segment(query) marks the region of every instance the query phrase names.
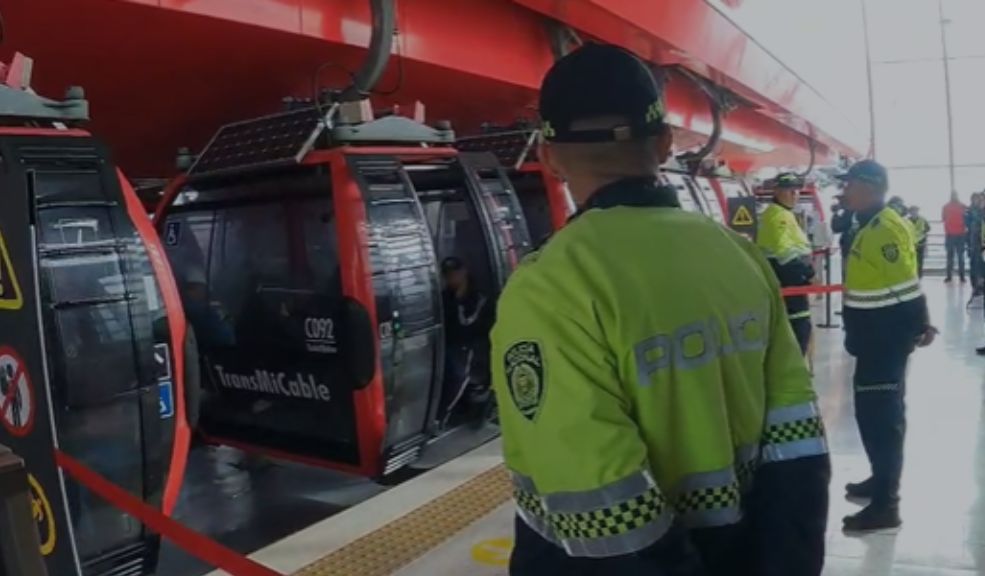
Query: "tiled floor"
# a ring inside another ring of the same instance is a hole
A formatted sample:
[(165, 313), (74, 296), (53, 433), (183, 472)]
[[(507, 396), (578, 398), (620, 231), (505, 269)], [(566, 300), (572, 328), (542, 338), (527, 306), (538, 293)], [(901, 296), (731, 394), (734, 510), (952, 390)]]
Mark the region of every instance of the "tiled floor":
[(943, 286), (940, 279), (928, 279), (925, 286), (930, 298), (932, 318), (943, 334), (936, 344), (912, 356), (908, 380), (908, 431), (903, 492), (904, 529), (897, 535), (848, 538), (838, 530), (842, 516), (858, 508), (842, 499), (844, 483), (865, 477), (869, 469), (854, 425), (850, 387), (851, 362), (845, 359), (836, 338), (826, 337), (819, 347), (816, 378), (832, 446), (834, 470), (827, 576), (872, 576), (888, 574), (910, 576), (985, 574), (985, 419), (983, 415), (983, 389), (985, 385), (985, 360), (975, 355), (974, 348), (985, 341), (985, 322), (982, 310), (967, 310), (968, 288)]
[[(897, 534), (851, 538), (840, 533), (841, 517), (859, 509), (843, 499), (843, 484), (867, 477), (868, 467), (855, 426), (850, 382), (853, 363), (842, 350), (841, 330), (820, 330), (815, 358), (815, 380), (829, 432), (834, 463), (826, 576), (964, 576), (985, 573), (985, 419), (983, 415), (983, 388), (985, 384), (985, 359), (976, 356), (973, 348), (985, 342), (985, 321), (982, 310), (966, 310), (968, 288), (943, 286), (941, 279), (928, 279), (927, 286), (933, 320), (943, 333), (932, 348), (919, 351), (910, 361), (908, 403), (909, 425), (903, 495), (904, 528)], [(506, 555), (496, 550), (511, 533), (509, 505), (504, 507), (437, 549), (397, 573), (401, 576), (464, 575), (501, 576)]]

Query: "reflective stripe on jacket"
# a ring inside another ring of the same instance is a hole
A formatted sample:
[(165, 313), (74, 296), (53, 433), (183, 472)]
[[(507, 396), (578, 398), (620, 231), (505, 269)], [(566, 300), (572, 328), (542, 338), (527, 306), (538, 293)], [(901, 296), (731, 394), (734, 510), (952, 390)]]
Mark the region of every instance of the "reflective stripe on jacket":
[[(603, 559), (633, 554), (659, 543), (674, 525), (693, 529), (735, 527), (748, 509), (745, 498), (759, 472), (807, 458), (821, 458), (811, 472), (818, 481), (784, 477), (783, 483), (803, 487), (826, 483), (827, 447), (809, 374), (787, 319), (775, 275), (754, 245), (707, 218), (671, 207), (631, 206), (618, 203), (580, 214), (513, 274), (501, 298), (492, 339), (493, 381), (499, 404), (505, 461), (512, 475), (519, 514), (528, 527), (571, 557)], [(823, 532), (776, 527), (756, 533), (783, 548), (783, 538), (806, 539), (823, 545)], [(815, 505), (826, 501), (825, 489), (805, 497)], [(787, 563), (776, 574), (810, 574)], [(816, 549), (802, 544), (788, 547), (792, 556)], [(823, 525), (825, 513), (811, 513), (810, 523)], [(630, 190), (636, 200), (653, 190)], [(781, 508), (792, 504), (774, 501)]]

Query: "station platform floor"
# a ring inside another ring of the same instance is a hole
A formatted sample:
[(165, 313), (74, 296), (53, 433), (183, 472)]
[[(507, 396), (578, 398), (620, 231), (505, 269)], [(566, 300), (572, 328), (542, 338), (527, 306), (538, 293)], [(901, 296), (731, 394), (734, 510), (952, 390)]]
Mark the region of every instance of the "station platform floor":
[[(943, 334), (932, 347), (917, 352), (911, 359), (908, 381), (908, 432), (902, 496), (903, 529), (898, 533), (851, 537), (841, 533), (841, 517), (858, 509), (842, 498), (845, 483), (867, 477), (868, 467), (855, 426), (851, 390), (852, 361), (842, 350), (840, 329), (818, 329), (814, 359), (815, 382), (828, 431), (834, 469), (825, 576), (966, 576), (985, 573), (985, 425), (983, 397), (985, 386), (985, 358), (976, 357), (975, 348), (985, 343), (985, 320), (982, 309), (966, 309), (970, 288), (959, 285), (945, 286), (938, 277), (925, 280), (933, 320)], [(306, 576), (504, 576), (512, 537), (513, 508), (498, 441), (491, 441), (472, 452), (390, 489), (255, 552), (250, 557), (282, 573)]]

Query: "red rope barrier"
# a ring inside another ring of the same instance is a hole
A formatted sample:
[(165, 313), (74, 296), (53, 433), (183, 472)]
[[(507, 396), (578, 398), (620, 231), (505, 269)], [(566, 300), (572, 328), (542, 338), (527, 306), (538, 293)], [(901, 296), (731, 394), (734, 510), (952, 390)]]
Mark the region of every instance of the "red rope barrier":
[(844, 288), (842, 285), (825, 285), (821, 286), (805, 286), (782, 288), (781, 293), (784, 297), (792, 296), (798, 296), (816, 294), (824, 294), (842, 292)]
[(112, 483), (63, 452), (56, 450), (55, 457), (57, 464), (79, 483), (111, 504), (139, 520), (148, 528), (169, 540), (184, 551), (195, 557), (235, 576), (284, 576), (245, 557), (209, 538), (175, 521)]

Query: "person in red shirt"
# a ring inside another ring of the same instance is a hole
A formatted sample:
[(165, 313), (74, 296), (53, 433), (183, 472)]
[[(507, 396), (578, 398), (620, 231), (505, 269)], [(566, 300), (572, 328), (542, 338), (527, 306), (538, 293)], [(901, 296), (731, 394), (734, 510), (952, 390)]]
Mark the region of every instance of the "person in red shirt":
[(952, 192), (951, 199), (942, 209), (942, 219), (944, 223), (946, 238), (947, 266), (945, 282), (951, 282), (953, 278), (954, 264), (957, 257), (960, 282), (965, 283), (965, 248), (967, 230), (964, 219), (966, 208), (960, 201), (956, 192)]

